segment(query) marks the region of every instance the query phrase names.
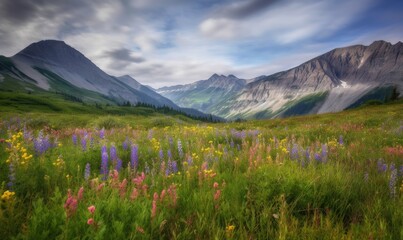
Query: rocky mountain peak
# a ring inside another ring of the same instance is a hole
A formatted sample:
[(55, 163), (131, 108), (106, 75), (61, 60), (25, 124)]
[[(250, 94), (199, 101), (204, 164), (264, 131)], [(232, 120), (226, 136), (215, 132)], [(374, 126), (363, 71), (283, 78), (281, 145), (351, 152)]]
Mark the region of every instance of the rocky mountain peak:
[(75, 49), (67, 44), (63, 41), (55, 40), (44, 40), (31, 44), (19, 52), (13, 57), (27, 57), (39, 60), (50, 63), (62, 65), (66, 64), (70, 65), (72, 61), (73, 62), (80, 62), (84, 61), (89, 62), (89, 61), (85, 56)]
[(220, 76), (216, 73), (215, 73), (208, 79), (214, 79), (219, 77)]
[(391, 46), (393, 45), (389, 42), (388, 42), (381, 40), (377, 40), (379, 41), (374, 41), (373, 43), (369, 45), (369, 47), (376, 48), (378, 48), (384, 46)]
[(235, 75), (231, 74), (227, 75), (229, 76), (223, 75), (224, 74), (219, 75), (216, 73), (215, 73), (208, 79), (206, 79), (211, 81), (222, 80), (239, 80), (239, 77), (238, 79)]

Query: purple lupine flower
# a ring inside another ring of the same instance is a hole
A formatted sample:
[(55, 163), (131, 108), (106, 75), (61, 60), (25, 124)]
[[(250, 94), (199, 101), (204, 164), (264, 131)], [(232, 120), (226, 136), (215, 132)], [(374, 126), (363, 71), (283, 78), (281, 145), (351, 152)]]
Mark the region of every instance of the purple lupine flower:
[(104, 139), (105, 137), (105, 129), (103, 128), (99, 131), (99, 135), (100, 139)]
[(87, 150), (87, 136), (84, 136), (81, 140), (81, 142), (82, 150), (85, 151)]
[(106, 152), (107, 154), (107, 148), (104, 144), (101, 148), (101, 153)]
[(230, 146), (232, 148), (234, 148), (234, 142), (232, 138), (231, 137)]
[(74, 145), (77, 145), (77, 135), (75, 134), (72, 135), (72, 140)]
[(341, 134), (339, 137), (338, 143), (341, 145), (345, 144), (344, 143), (343, 137)]
[(392, 164), (390, 164), (389, 169), (391, 172), (395, 170), (395, 166), (392, 162)]
[(322, 158), (320, 154), (316, 153), (315, 152), (314, 157), (317, 162), (322, 162)]
[(165, 171), (165, 175), (167, 176), (171, 174), (172, 170), (170, 169), (172, 169), (172, 165), (170, 160), (168, 160), (167, 165)]
[(26, 129), (26, 126), (24, 126), (23, 133), (24, 139), (27, 140), (31, 140), (32, 138), (32, 132)]
[(172, 172), (175, 173), (177, 173), (178, 172), (178, 168), (177, 163), (176, 161), (172, 161), (171, 164), (172, 168)]
[(172, 154), (170, 149), (168, 149), (167, 154), (168, 159), (172, 159)]
[(118, 159), (116, 147), (113, 145), (110, 147), (110, 160), (114, 162)]
[(386, 172), (388, 166), (383, 161), (383, 159), (379, 159), (377, 163), (378, 172), (381, 173)]
[(124, 151), (125, 150), (126, 152), (126, 149), (127, 151), (130, 145), (131, 145), (131, 141), (127, 138), (126, 139), (123, 143), (122, 146)]
[(175, 161), (168, 160), (168, 162), (166, 170), (166, 175), (168, 175), (173, 174), (178, 172), (178, 169), (177, 162)]
[(9, 167), (9, 173), (8, 178), (9, 176), (9, 182), (7, 184), (8, 189), (11, 190), (13, 189), (13, 187), (15, 180), (15, 172), (14, 163), (12, 162), (10, 162)]
[(87, 180), (90, 178), (91, 170), (90, 163), (87, 163), (85, 166), (84, 179)]
[(119, 173), (122, 167), (122, 160), (118, 158), (117, 161), (115, 168)]
[(246, 132), (243, 130), (242, 129), (240, 136), (240, 138), (245, 139), (246, 137)]
[(295, 160), (299, 158), (298, 147), (298, 145), (297, 144), (293, 144), (293, 146), (290, 153), (291, 157), (291, 159)]
[(397, 175), (397, 169), (395, 169), (391, 171), (389, 185), (390, 194), (391, 198), (395, 198), (396, 196), (396, 191)]
[(102, 180), (106, 180), (108, 176), (108, 154), (106, 148), (106, 146), (103, 146), (101, 152), (101, 158), (102, 156), (101, 165), (101, 175), (103, 175)]
[(138, 146), (136, 145), (132, 145), (131, 150), (131, 158), (130, 165), (132, 169), (136, 169), (137, 171), (138, 165)]
[(159, 157), (160, 161), (162, 161), (164, 157), (164, 154), (162, 149), (160, 149), (159, 152)]
[(49, 138), (48, 136), (44, 136), (42, 131), (40, 131), (37, 138), (34, 139), (34, 148), (37, 155), (40, 155), (47, 151), (48, 149), (52, 147), (51, 142), (50, 144)]
[(181, 140), (178, 140), (178, 149), (179, 157), (182, 158), (183, 156), (183, 152)]

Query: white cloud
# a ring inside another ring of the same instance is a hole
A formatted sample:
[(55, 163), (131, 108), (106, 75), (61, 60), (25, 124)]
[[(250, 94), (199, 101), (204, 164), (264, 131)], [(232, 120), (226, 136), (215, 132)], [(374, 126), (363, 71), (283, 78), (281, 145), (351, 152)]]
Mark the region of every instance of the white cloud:
[(151, 51), (155, 49), (157, 45), (163, 41), (163, 33), (156, 31), (151, 30), (153, 29), (145, 29), (143, 28), (141, 32), (142, 33), (137, 34), (134, 36), (133, 41), (140, 49), (146, 52), (147, 52)]
[[(359, 14), (367, 9), (373, 0), (345, 1), (338, 1), (334, 0), (324, 1), (311, 1), (290, 0), (284, 1), (280, 4), (276, 4), (264, 11), (246, 18), (244, 17), (238, 19), (231, 17), (213, 16), (206, 19), (200, 24), (199, 29), (205, 36), (217, 39), (237, 39), (248, 38), (267, 37), (281, 44), (288, 44), (314, 37), (326, 36), (343, 27)], [(222, 8), (226, 8), (225, 4)]]
[(110, 21), (119, 14), (122, 10), (122, 6), (119, 1), (108, 1), (100, 4), (97, 4), (95, 8), (96, 17), (99, 21), (104, 22)]

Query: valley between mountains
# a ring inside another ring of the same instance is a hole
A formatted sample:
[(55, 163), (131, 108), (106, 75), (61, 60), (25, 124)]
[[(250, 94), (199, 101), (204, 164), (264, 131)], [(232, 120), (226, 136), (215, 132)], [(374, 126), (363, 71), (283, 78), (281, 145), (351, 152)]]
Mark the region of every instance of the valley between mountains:
[[(402, 97), (403, 87), (403, 43), (392, 44), (384, 41), (377, 41), (368, 46), (358, 45), (335, 49), (308, 61), (294, 68), (266, 76), (260, 76), (250, 79), (240, 79), (233, 75), (226, 75), (213, 74), (208, 80), (202, 80), (189, 84), (164, 87), (156, 89), (143, 85), (126, 73), (119, 77), (108, 75), (82, 54), (62, 41), (44, 40), (30, 45), (12, 57), (0, 56), (0, 90), (5, 91), (30, 92), (56, 92), (84, 102), (102, 104), (120, 105), (125, 104), (134, 105), (141, 103), (157, 106), (165, 106), (195, 116), (205, 117), (214, 115), (216, 119), (258, 119), (335, 112), (359, 106), (371, 100), (385, 102)], [(189, 76), (189, 81), (194, 77)]]

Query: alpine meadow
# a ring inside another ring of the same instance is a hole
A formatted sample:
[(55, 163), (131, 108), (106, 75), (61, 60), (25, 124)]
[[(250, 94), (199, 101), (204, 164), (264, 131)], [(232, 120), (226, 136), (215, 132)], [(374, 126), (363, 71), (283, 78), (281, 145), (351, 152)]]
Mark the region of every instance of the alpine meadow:
[(19, 239), (198, 239), (403, 239), (403, 33), (402, 1), (360, 0), (355, 1), (267, 0), (211, 0), (49, 1), (4, 0), (0, 2), (0, 55), (0, 87), (0, 239)]

